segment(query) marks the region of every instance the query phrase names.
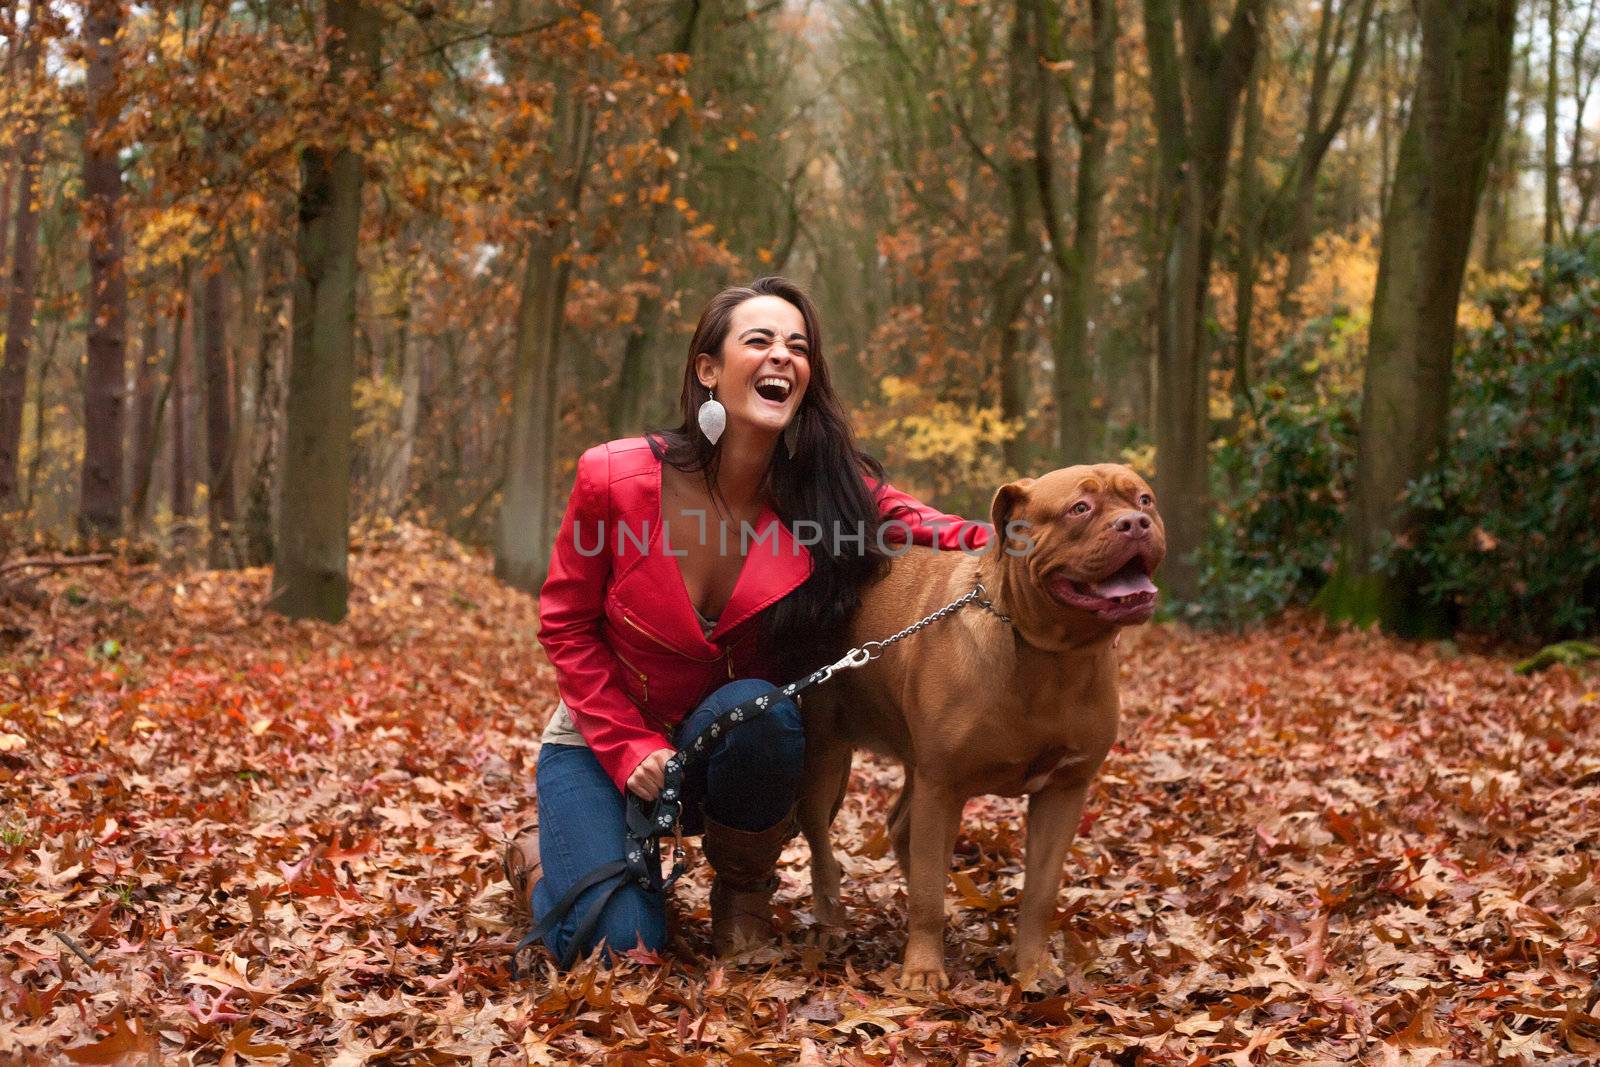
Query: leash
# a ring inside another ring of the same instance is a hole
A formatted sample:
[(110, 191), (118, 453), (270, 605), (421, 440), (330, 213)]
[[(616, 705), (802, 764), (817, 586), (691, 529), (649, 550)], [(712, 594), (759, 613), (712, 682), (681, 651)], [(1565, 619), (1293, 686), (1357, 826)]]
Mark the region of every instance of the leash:
[[(739, 703), (716, 718), (684, 749), (677, 750), (663, 767), (664, 784), (655, 801), (648, 802), (627, 792), (625, 858), (600, 865), (578, 880), (512, 950), (511, 978), (519, 978), (517, 956), (538, 940), (550, 945), (549, 935), (565, 920), (584, 891), (608, 882), (612, 884), (587, 907), (558, 962), (563, 971), (572, 967), (580, 945), (589, 939), (613, 893), (630, 882), (654, 894), (667, 892), (686, 870), (681, 835), (683, 781), (687, 771), (703, 762), (711, 745), (726, 732), (766, 714), (771, 706), (844, 670), (861, 667), (882, 655), (884, 649), (973, 602), (1012, 626), (1012, 618), (995, 608), (978, 581), (973, 590), (886, 638), (868, 641), (851, 649), (835, 662), (815, 670), (801, 680), (782, 686), (776, 694), (765, 694)], [(661, 871), (661, 839), (670, 833), (674, 839), (671, 872), (663, 878)]]

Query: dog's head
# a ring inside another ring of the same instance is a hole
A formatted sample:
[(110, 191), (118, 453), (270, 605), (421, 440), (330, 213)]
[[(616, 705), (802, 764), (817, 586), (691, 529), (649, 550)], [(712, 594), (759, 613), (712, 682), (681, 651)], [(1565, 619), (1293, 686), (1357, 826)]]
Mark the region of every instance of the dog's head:
[(1146, 622), (1154, 612), (1157, 590), (1151, 579), (1167, 551), (1164, 527), (1150, 486), (1131, 468), (1115, 463), (1060, 468), (1037, 478), (1024, 478), (1000, 487), (991, 504), (991, 516), (1006, 564), (1024, 568), (1030, 585), (1046, 594), (1051, 604), (1071, 619), (1086, 621), (1085, 616), (1117, 626)]

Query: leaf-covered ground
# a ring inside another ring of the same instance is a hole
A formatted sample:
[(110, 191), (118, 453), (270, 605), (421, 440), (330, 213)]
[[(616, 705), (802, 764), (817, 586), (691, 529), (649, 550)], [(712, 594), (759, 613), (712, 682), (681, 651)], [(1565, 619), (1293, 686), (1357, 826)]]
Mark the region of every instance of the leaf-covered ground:
[(1528, 679), (1511, 674), (1510, 660), (1291, 623), (1237, 639), (1159, 627), (1125, 641), (1124, 733), (1095, 792), (1059, 903), (1061, 973), (1024, 992), (1001, 969), (1023, 870), (1019, 801), (974, 800), (967, 813), (950, 894), (952, 990), (908, 997), (894, 988), (906, 900), (879, 824), (898, 772), (862, 758), (840, 825), (853, 930), (842, 945), (813, 938), (803, 843), (785, 853), (779, 950), (744, 967), (707, 965), (706, 868), (675, 894), (678, 943), (666, 958), (559, 976), (535, 953), (529, 978), (511, 980), (506, 949), (517, 937), (497, 863), (499, 845), (528, 812), (539, 725), (555, 697), (550, 669), (537, 647), (534, 600), (498, 587), (483, 560), (410, 526), (359, 545), (349, 619), (339, 627), (283, 621), (262, 611), (266, 572), (166, 575), (153, 568), (81, 569), (54, 574), (0, 611), (0, 1062), (409, 1062), (1295, 1064), (1594, 1063), (1600, 1056), (1600, 907), (1595, 870), (1600, 803), (1596, 681), (1558, 668)]

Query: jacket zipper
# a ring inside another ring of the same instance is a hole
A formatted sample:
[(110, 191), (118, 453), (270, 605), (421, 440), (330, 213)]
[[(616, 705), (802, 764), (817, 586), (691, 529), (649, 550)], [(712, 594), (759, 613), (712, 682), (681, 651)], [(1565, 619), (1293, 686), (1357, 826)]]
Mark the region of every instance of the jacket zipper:
[(624, 619), (630, 626), (643, 635), (656, 643), (678, 655), (702, 663), (711, 663), (723, 658), (721, 654), (711, 657), (699, 657), (686, 654), (681, 649), (671, 645), (644, 628), (634, 620), (630, 613), (625, 608), (622, 613)]
[[(635, 630), (656, 643), (680, 656), (699, 662), (709, 663), (721, 658), (724, 662), (728, 679), (732, 681), (735, 677), (732, 660), (732, 644), (726, 648), (721, 656), (706, 658), (688, 656), (679, 649), (670, 645), (645, 629), (624, 609), (622, 613), (625, 621)], [(630, 664), (630, 668), (640, 675), (642, 683), (645, 676)]]
[(638, 676), (643, 693), (642, 700), (647, 703), (649, 699), (648, 690), (648, 678), (646, 674), (629, 661), (617, 653), (617, 657), (620, 662)]

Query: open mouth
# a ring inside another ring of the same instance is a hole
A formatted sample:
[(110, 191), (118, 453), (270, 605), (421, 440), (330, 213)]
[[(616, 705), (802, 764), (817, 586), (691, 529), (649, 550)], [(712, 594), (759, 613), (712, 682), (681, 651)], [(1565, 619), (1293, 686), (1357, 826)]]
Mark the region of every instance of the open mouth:
[(767, 376), (757, 380), (754, 385), (754, 389), (761, 398), (773, 404), (782, 404), (788, 399), (793, 389), (793, 384), (787, 380), (776, 376)]
[(1150, 576), (1148, 565), (1142, 555), (1135, 553), (1112, 574), (1097, 581), (1088, 582), (1076, 580), (1058, 571), (1047, 580), (1047, 587), (1054, 598), (1060, 603), (1087, 611), (1108, 622), (1126, 624), (1146, 621), (1153, 615), (1158, 591)]

